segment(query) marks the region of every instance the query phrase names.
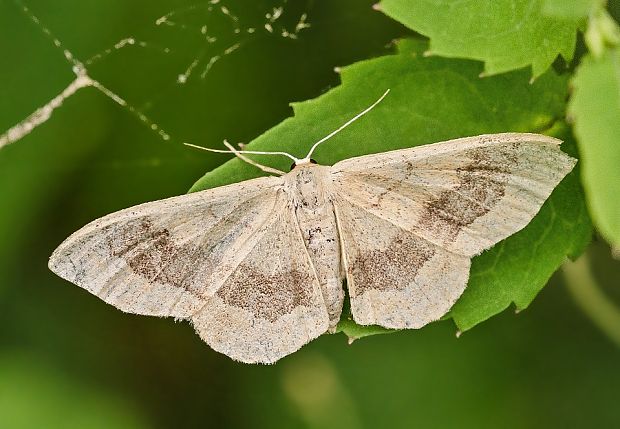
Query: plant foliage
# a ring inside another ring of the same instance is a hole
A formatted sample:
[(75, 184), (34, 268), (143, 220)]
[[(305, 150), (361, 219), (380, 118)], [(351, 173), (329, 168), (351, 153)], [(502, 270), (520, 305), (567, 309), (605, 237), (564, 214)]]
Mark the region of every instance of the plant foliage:
[(572, 59), (576, 38), (576, 31), (579, 21), (573, 17), (559, 17), (546, 14), (543, 0), (486, 0), (482, 1), (424, 0), (383, 0), (378, 7), (388, 15), (410, 28), (430, 38), (430, 47), (428, 54), (450, 57), (468, 58), (485, 61), (485, 75), (495, 74), (531, 65), (534, 78), (543, 74), (560, 53), (567, 60)]
[[(295, 114), (248, 144), (247, 150), (288, 151), (302, 158), (313, 143), (336, 128), (379, 96), (386, 88), (392, 91), (380, 106), (345, 131), (319, 147), (314, 156), (319, 163), (328, 165), (350, 157), (408, 147), (464, 136), (508, 131), (553, 132), (562, 117), (566, 95), (566, 78), (550, 70), (530, 85), (527, 71), (521, 70), (482, 79), (478, 77), (481, 71), (480, 62), (424, 56), (427, 46), (422, 40), (401, 40), (396, 54), (359, 62), (341, 70), (342, 84), (316, 99), (293, 104)], [(513, 302), (521, 309), (527, 306), (567, 256), (577, 256), (590, 238), (590, 226), (579, 182), (575, 173), (571, 173), (558, 187), (529, 226), (475, 259), (472, 267), (469, 287), (450, 313), (460, 330), (465, 330), (501, 311)], [(195, 191), (255, 177), (260, 174), (259, 170), (237, 159), (233, 159), (202, 177), (191, 190)], [(366, 328), (355, 325), (346, 312), (339, 328), (353, 338), (386, 331), (375, 327)], [(286, 158), (262, 157), (260, 162), (282, 169), (288, 168), (291, 161)]]

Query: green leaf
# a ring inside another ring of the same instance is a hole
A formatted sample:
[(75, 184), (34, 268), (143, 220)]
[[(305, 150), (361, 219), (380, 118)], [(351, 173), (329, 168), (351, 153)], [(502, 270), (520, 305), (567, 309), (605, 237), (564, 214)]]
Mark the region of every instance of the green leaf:
[(491, 75), (532, 65), (533, 76), (537, 77), (546, 71), (560, 53), (567, 61), (572, 58), (576, 41), (576, 31), (580, 22), (576, 19), (565, 19), (544, 15), (543, 10), (543, 0), (497, 0), (475, 1), (433, 0), (383, 0), (378, 8), (389, 16), (410, 28), (430, 38), (429, 54), (450, 57), (477, 59), (485, 62), (485, 75)]
[(365, 326), (359, 325), (354, 322), (350, 307), (348, 292), (345, 297), (345, 301), (343, 307), (342, 315), (337, 328), (336, 332), (341, 332), (347, 336), (350, 344), (356, 340), (364, 337), (381, 334), (386, 334), (396, 332), (398, 330), (388, 329), (377, 325)]
[[(360, 62), (342, 69), (342, 85), (313, 100), (293, 104), (294, 115), (252, 141), (247, 149), (270, 151), (287, 151), (299, 157), (304, 156), (313, 143), (336, 128), (372, 102), (388, 87), (392, 90), (382, 103), (361, 120), (317, 149), (314, 158), (321, 164), (332, 164), (345, 158), (424, 144), (462, 136), (509, 131), (528, 131), (539, 132), (549, 128), (563, 112), (567, 80), (550, 71), (531, 84), (525, 69), (480, 80), (481, 64), (471, 61), (422, 56), (427, 44), (414, 40), (400, 42), (398, 54)], [(590, 231), (578, 182), (568, 178), (551, 197), (546, 207), (530, 226), (495, 248), (475, 259), (471, 274), (472, 280), (464, 297), (469, 301), (455, 307), (454, 317), (460, 329), (465, 329), (497, 313), (514, 301), (524, 308), (568, 254), (576, 254), (588, 239)], [(234, 158), (201, 178), (190, 191), (195, 191), (248, 179), (259, 175), (259, 170)], [(290, 160), (278, 157), (256, 156), (262, 163), (285, 170), (290, 167)], [(355, 333), (345, 314), (340, 329), (360, 338), (364, 332), (377, 333), (375, 327), (357, 327)], [(548, 224), (551, 232), (541, 237), (541, 227)], [(522, 275), (527, 267), (529, 275)]]
[(590, 12), (599, 7), (604, 6), (606, 0), (544, 0), (543, 7), (543, 13), (546, 15), (560, 18), (573, 19), (582, 19), (586, 18)]
[[(525, 309), (544, 286), (555, 270), (563, 263), (567, 255), (573, 259), (581, 254), (590, 241), (592, 228), (584, 202), (583, 192), (579, 183), (579, 166), (561, 182), (543, 206), (538, 214), (526, 228), (503, 241), (473, 260), (468, 287), (449, 313), (461, 331), (469, 329), (492, 315), (504, 310), (514, 302), (518, 311)], [(576, 157), (575, 144), (570, 135), (565, 129), (555, 134), (565, 141), (561, 148)]]
[(578, 140), (582, 163), (582, 179), (592, 219), (603, 237), (616, 246), (620, 245), (620, 67), (620, 48), (606, 52), (598, 61), (589, 56), (584, 58), (573, 81), (574, 91), (569, 107), (569, 114), (574, 120), (574, 129)]
[(342, 317), (337, 327), (337, 332), (342, 332), (349, 338), (349, 342), (351, 343), (356, 340), (364, 337), (381, 334), (396, 332), (396, 330), (389, 329), (379, 326), (371, 325), (373, 326), (364, 326), (356, 324), (350, 316)]
[(618, 24), (608, 12), (602, 7), (591, 12), (589, 16), (588, 25), (584, 37), (585, 43), (593, 57), (598, 60), (603, 56), (608, 47), (614, 48), (620, 45), (620, 28)]

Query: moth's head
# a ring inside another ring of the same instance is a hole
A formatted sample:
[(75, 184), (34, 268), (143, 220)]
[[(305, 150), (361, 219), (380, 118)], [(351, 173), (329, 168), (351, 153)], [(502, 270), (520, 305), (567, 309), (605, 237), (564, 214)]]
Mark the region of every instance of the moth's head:
[(318, 164), (318, 162), (316, 160), (312, 159), (303, 159), (295, 162), (291, 165), (290, 170), (291, 171), (297, 167), (310, 165), (314, 164)]

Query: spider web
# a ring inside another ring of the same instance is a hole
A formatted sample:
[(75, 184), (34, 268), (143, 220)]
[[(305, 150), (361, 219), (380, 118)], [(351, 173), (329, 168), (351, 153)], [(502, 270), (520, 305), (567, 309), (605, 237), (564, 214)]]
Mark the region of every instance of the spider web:
[[(288, 0), (281, 0), (274, 5), (264, 5), (263, 10), (254, 8), (243, 17), (235, 12), (233, 7), (219, 0), (207, 0), (172, 10), (156, 19), (152, 24), (157, 29), (174, 31), (176, 37), (198, 40), (198, 49), (191, 54), (192, 58), (183, 69), (178, 72), (174, 85), (184, 85), (193, 80), (205, 81), (219, 62), (234, 54), (258, 37), (267, 36), (295, 40), (303, 30), (309, 27), (306, 12), (296, 13), (292, 20), (287, 14), (289, 7)], [(25, 3), (15, 0), (16, 4), (26, 16), (62, 55), (75, 78), (60, 92), (25, 118), (0, 135), (0, 149), (23, 138), (51, 119), (54, 113), (68, 99), (84, 88), (94, 88), (131, 114), (163, 140), (168, 141), (172, 136), (145, 113), (155, 102), (154, 97), (145, 101), (139, 106), (129, 102), (121, 93), (92, 77), (91, 69), (104, 62), (119, 51), (134, 48), (151, 50), (165, 56), (174, 52), (173, 48), (165, 46), (167, 35), (162, 36), (163, 42), (140, 39), (131, 35), (122, 38), (110, 46), (86, 58), (78, 58), (37, 16)]]

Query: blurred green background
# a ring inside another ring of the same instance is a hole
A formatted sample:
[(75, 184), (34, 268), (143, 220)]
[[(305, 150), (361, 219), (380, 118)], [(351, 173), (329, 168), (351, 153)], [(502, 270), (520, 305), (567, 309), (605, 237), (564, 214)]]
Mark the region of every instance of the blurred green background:
[[(318, 96), (340, 82), (333, 67), (392, 52), (391, 40), (410, 34), (406, 29), (373, 9), (371, 0), (290, 1), (282, 19), (290, 28), (305, 11), (312, 26), (293, 41), (261, 31), (243, 39), (243, 47), (216, 64), (204, 80), (195, 75), (184, 86), (176, 83), (177, 76), (203, 51), (205, 43), (194, 27), (208, 19), (200, 7), (175, 16), (191, 28), (153, 25), (158, 17), (194, 4), (188, 1), (30, 0), (26, 4), (78, 58), (85, 59), (129, 36), (148, 43), (148, 48), (131, 47), (115, 52), (90, 68), (91, 75), (141, 109), (174, 137), (166, 143), (137, 119), (94, 89), (83, 89), (56, 111), (52, 119), (21, 141), (0, 150), (0, 428), (290, 428), (371, 428), (620, 427), (620, 350), (588, 320), (557, 274), (528, 310), (516, 315), (509, 310), (456, 339), (452, 321), (436, 323), (421, 330), (367, 338), (348, 345), (344, 335), (325, 335), (272, 367), (239, 364), (209, 349), (186, 323), (124, 314), (81, 289), (54, 276), (46, 267), (49, 254), (66, 236), (94, 218), (134, 204), (186, 192), (195, 180), (229, 157), (191, 151), (180, 144), (181, 140), (216, 147), (222, 139), (248, 141), (292, 114), (288, 103)], [(12, 0), (0, 0), (0, 131), (7, 130), (64, 89), (74, 76), (62, 55)], [(612, 261), (604, 244), (596, 241), (589, 250), (598, 280), (610, 298), (620, 301), (620, 263)], [(225, 2), (245, 26), (263, 27), (265, 12), (278, 5), (275, 1), (236, 1)], [(240, 40), (227, 24), (217, 20), (211, 24), (221, 39), (204, 53), (208, 57)]]

